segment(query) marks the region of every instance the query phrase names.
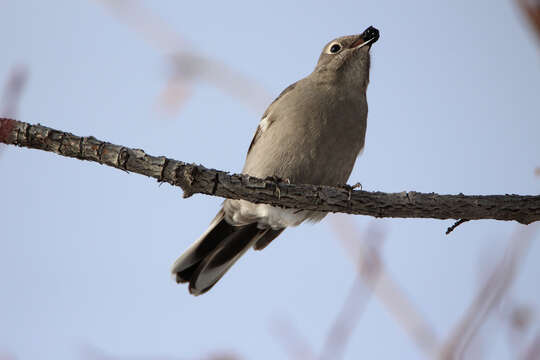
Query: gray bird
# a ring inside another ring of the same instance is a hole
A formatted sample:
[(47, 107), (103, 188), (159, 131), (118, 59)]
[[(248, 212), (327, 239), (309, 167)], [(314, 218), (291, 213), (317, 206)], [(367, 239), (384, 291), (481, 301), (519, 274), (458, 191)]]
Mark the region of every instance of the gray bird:
[[(287, 87), (270, 105), (262, 117), (248, 151), (243, 173), (260, 178), (273, 177), (300, 184), (340, 185), (347, 182), (357, 157), (364, 146), (368, 111), (366, 92), (369, 80), (370, 58), (370, 46), (379, 39), (379, 31), (372, 26), (359, 35), (345, 36), (331, 41), (324, 47), (314, 71), (308, 76)], [(327, 214), (323, 212), (279, 208), (264, 204), (256, 204), (243, 200), (227, 199), (207, 230), (173, 263), (172, 272), (178, 283), (189, 282), (190, 294), (199, 295), (209, 290), (250, 247), (260, 251), (289, 226), (296, 226), (306, 220), (318, 222)]]

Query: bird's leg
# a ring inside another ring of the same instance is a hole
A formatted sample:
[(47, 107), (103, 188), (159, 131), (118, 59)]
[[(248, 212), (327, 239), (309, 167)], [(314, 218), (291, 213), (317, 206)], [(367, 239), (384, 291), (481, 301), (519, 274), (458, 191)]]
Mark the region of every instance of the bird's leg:
[(347, 184), (341, 186), (344, 188), (347, 190), (348, 190), (348, 199), (350, 202), (351, 198), (353, 189), (354, 190), (358, 188), (361, 190), (362, 190), (362, 184), (359, 182), (353, 185), (352, 186)]
[(275, 183), (276, 183), (276, 191), (278, 195), (278, 199), (280, 199), (281, 195), (281, 192), (279, 187), (279, 183), (284, 183), (291, 184), (291, 182), (289, 178), (285, 178), (285, 179), (279, 177), (275, 175), (271, 176), (269, 176), (264, 179), (267, 181), (271, 181)]
[(268, 176), (263, 180), (270, 181), (277, 183), (280, 183), (285, 182), (289, 184), (291, 184), (290, 179), (286, 178), (284, 179), (275, 175), (271, 175), (273, 176)]

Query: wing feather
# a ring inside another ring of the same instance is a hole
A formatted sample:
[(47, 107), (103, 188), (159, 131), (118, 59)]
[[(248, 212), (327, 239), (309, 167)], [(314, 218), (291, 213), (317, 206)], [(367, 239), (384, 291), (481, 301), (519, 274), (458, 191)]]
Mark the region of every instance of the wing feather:
[(275, 120), (271, 115), (274, 105), (282, 98), (296, 87), (297, 81), (283, 90), (279, 95), (268, 107), (263, 115), (252, 140), (247, 154), (249, 155), (250, 151), (264, 132)]

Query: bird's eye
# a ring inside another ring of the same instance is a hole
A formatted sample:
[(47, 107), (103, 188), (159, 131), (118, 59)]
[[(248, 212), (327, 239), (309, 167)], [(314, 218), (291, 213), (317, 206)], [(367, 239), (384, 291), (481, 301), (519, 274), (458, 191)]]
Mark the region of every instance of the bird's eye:
[(336, 53), (340, 51), (341, 49), (341, 45), (339, 44), (333, 44), (330, 48), (330, 53)]

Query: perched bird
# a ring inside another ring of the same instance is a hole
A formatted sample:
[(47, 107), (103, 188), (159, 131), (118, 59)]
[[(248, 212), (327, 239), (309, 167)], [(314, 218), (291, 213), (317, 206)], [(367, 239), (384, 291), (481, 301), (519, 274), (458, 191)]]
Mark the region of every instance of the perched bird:
[[(270, 105), (262, 117), (248, 151), (243, 173), (260, 178), (273, 177), (300, 184), (341, 185), (347, 182), (357, 157), (364, 146), (368, 111), (366, 92), (369, 80), (370, 60), (370, 47), (379, 39), (379, 30), (369, 26), (361, 35), (344, 36), (331, 41), (324, 47), (314, 71), (308, 76), (287, 87)], [(279, 208), (264, 204), (256, 204), (243, 200), (227, 199), (207, 230), (173, 263), (172, 272), (178, 283), (189, 282), (189, 292), (198, 296), (208, 291), (249, 248), (263, 249), (289, 226), (296, 226), (306, 220), (315, 222), (321, 220), (327, 213), (313, 211)]]

